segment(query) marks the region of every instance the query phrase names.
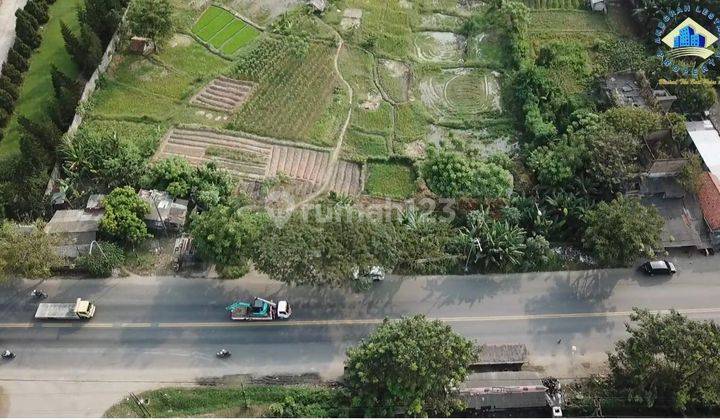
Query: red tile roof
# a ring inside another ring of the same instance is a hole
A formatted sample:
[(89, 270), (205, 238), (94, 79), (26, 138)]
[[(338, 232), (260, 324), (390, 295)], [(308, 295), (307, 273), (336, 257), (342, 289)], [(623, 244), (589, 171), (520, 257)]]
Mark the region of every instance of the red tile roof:
[(701, 186), (698, 195), (699, 202), (704, 216), (708, 224), (712, 230), (720, 230), (720, 179), (715, 175), (707, 172), (702, 175)]

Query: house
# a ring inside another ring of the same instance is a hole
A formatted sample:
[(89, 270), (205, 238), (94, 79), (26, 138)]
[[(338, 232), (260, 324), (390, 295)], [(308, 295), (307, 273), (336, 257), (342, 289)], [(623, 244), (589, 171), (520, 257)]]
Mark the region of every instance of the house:
[(478, 353), (478, 357), (476, 361), (470, 365), (470, 368), (476, 371), (519, 371), (527, 360), (528, 351), (525, 345), (521, 344), (503, 344), (499, 345), (485, 345), (480, 348)]
[(643, 72), (623, 71), (614, 73), (608, 76), (603, 83), (602, 89), (606, 98), (614, 106), (629, 106), (656, 109), (664, 113), (668, 112), (677, 97), (670, 94), (667, 90), (661, 89), (652, 89), (648, 80)]
[(704, 120), (702, 121), (694, 121), (685, 123), (689, 135), (696, 149), (700, 155), (707, 169), (716, 176), (720, 177), (720, 136), (710, 120)]
[(702, 180), (700, 188), (697, 195), (704, 216), (704, 220), (710, 233), (710, 240), (715, 249), (720, 248), (720, 178), (715, 174), (707, 172), (702, 175)]
[(188, 207), (188, 200), (174, 199), (167, 191), (147, 190), (141, 189), (137, 195), (149, 205), (150, 211), (143, 217), (149, 229), (156, 231), (180, 231), (184, 227), (187, 215)]
[(536, 372), (520, 371), (522, 372), (490, 372), (470, 374), (458, 389), (458, 395), (468, 408), (469, 415), (511, 416), (528, 417), (546, 417), (560, 413), (563, 402), (563, 398), (558, 385), (556, 389), (548, 387)]
[(97, 234), (103, 214), (103, 210), (95, 211), (90, 211), (87, 208), (74, 210), (70, 209), (61, 210), (57, 210), (50, 221), (45, 225), (45, 233), (57, 235), (59, 239), (59, 243), (56, 249), (58, 255), (65, 258), (73, 259), (88, 252), (92, 243), (97, 240)]
[(679, 175), (686, 162), (686, 159), (658, 159), (640, 176), (638, 190), (627, 195), (638, 195), (644, 205), (655, 207), (665, 221), (661, 235), (662, 244), (665, 249), (672, 249), (687, 248), (704, 251), (712, 248), (703, 217), (700, 205), (695, 197), (681, 186), (678, 180)]

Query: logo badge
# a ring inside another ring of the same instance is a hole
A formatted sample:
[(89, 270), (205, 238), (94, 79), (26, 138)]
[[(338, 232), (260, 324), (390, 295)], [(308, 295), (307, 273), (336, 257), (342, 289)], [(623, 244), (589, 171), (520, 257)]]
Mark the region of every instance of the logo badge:
[(666, 54), (669, 58), (692, 57), (697, 57), (704, 60), (712, 56), (715, 52), (707, 47), (717, 42), (718, 38), (712, 33), (688, 17), (671, 31), (662, 38), (662, 42), (672, 49)]

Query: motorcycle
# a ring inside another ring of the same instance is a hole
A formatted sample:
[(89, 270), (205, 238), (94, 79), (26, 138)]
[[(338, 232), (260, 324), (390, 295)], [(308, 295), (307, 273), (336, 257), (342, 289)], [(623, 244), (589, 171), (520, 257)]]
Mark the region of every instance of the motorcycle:
[(225, 349), (223, 349), (216, 353), (216, 356), (219, 358), (226, 358), (231, 356), (231, 352)]
[(3, 359), (11, 359), (15, 358), (15, 354), (9, 350), (5, 350), (1, 355)]
[(44, 299), (48, 297), (47, 293), (46, 293), (41, 290), (38, 290), (36, 289), (31, 292), (31, 297), (38, 299)]

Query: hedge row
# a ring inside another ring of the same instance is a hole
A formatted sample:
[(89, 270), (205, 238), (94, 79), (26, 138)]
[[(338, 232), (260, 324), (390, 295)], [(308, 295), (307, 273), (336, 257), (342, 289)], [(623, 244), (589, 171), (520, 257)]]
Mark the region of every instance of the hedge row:
[[(29, 67), (28, 61), (35, 50), (39, 47), (41, 40), (40, 28), (49, 20), (48, 12), (49, 4), (44, 0), (29, 0), (25, 7), (16, 11), (16, 37), (13, 47), (9, 50), (7, 58), (0, 74), (0, 141), (4, 135), (2, 129), (6, 126), (14, 110), (16, 102), (19, 96), (19, 88), (22, 83), (25, 73)], [(55, 0), (47, 0), (52, 2)]]

